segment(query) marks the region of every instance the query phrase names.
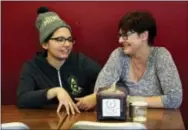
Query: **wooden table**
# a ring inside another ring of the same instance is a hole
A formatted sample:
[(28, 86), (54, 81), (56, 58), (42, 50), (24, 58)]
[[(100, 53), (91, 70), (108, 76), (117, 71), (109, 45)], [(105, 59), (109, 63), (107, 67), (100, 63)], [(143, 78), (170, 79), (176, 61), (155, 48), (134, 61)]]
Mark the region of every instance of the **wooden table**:
[[(22, 122), (26, 124), (32, 129), (69, 129), (75, 122), (80, 121), (97, 121), (96, 114), (96, 112), (83, 112), (80, 114), (70, 116), (66, 116), (65, 112), (62, 112), (62, 113), (58, 115), (56, 113), (56, 109), (54, 108), (38, 109), (19, 109), (15, 106), (9, 105), (5, 106), (2, 106), (2, 123), (11, 122)], [(181, 114), (179, 110), (156, 109), (149, 109), (148, 111), (148, 115), (147, 122), (144, 124), (146, 125), (148, 129), (166, 129), (181, 130), (185, 130), (184, 125)]]
[(18, 109), (16, 106), (12, 105), (4, 105), (1, 107), (2, 117), (2, 123), (15, 122), (20, 122), (24, 123), (29, 126), (30, 129), (59, 129), (64, 121), (65, 118), (66, 120), (65, 114), (63, 114), (60, 116), (59, 117), (56, 113), (56, 109), (55, 108), (39, 109)]

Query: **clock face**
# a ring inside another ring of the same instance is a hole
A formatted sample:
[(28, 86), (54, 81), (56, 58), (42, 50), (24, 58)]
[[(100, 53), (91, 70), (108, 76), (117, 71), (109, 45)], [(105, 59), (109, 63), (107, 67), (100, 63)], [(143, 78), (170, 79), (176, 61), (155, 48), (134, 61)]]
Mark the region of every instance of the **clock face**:
[(120, 117), (121, 111), (120, 103), (120, 99), (102, 99), (102, 113), (103, 117)]

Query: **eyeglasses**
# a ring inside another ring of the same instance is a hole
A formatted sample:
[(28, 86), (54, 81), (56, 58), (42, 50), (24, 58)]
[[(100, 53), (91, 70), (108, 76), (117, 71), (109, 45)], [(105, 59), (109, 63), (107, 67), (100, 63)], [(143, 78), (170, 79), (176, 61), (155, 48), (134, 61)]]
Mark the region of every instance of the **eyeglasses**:
[(67, 43), (74, 44), (75, 44), (75, 39), (74, 39), (71, 37), (66, 38), (64, 37), (56, 37), (54, 38), (50, 38), (50, 40), (53, 40), (60, 44), (65, 44), (66, 42), (67, 41), (69, 42)]
[(119, 33), (118, 35), (119, 39), (121, 37), (124, 39), (122, 40), (127, 40), (130, 35), (136, 32), (134, 32), (133, 30), (133, 32), (123, 33)]

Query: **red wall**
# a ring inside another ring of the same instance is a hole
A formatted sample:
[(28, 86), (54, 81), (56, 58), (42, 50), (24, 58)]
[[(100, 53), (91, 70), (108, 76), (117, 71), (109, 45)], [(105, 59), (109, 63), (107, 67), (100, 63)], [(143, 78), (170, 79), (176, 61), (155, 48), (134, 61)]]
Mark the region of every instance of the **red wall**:
[(97, 61), (102, 65), (104, 64), (112, 50), (119, 45), (117, 41), (117, 27), (119, 19), (129, 10), (143, 9), (151, 11), (156, 18), (158, 26), (158, 36), (156, 40), (156, 45), (164, 46), (169, 49), (174, 59), (179, 71), (182, 80), (184, 96), (183, 103), (181, 107), (181, 111), (184, 117), (184, 121), (187, 122), (188, 118), (184, 116), (188, 113), (186, 112), (188, 95), (185, 94), (188, 92), (188, 53), (188, 2), (9, 2), (4, 2), (1, 3), (2, 13), (2, 54), (2, 104), (15, 104), (16, 100), (16, 88), (18, 83), (20, 70), (22, 65), (26, 60), (31, 58), (36, 53), (34, 52), (40, 49), (37, 30), (35, 29), (36, 9), (41, 6), (47, 6), (53, 9), (72, 26), (74, 34), (77, 39), (74, 50), (83, 52)]

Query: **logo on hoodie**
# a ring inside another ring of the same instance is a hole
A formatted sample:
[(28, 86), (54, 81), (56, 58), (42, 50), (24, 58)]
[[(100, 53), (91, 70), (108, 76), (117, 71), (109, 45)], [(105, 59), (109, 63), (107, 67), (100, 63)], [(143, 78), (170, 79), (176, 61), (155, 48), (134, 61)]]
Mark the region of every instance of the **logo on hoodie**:
[(78, 87), (78, 83), (76, 77), (72, 76), (69, 78), (69, 83), (71, 87), (72, 93), (71, 91), (72, 95), (76, 95), (75, 96), (81, 93), (82, 91), (82, 89), (79, 85)]

